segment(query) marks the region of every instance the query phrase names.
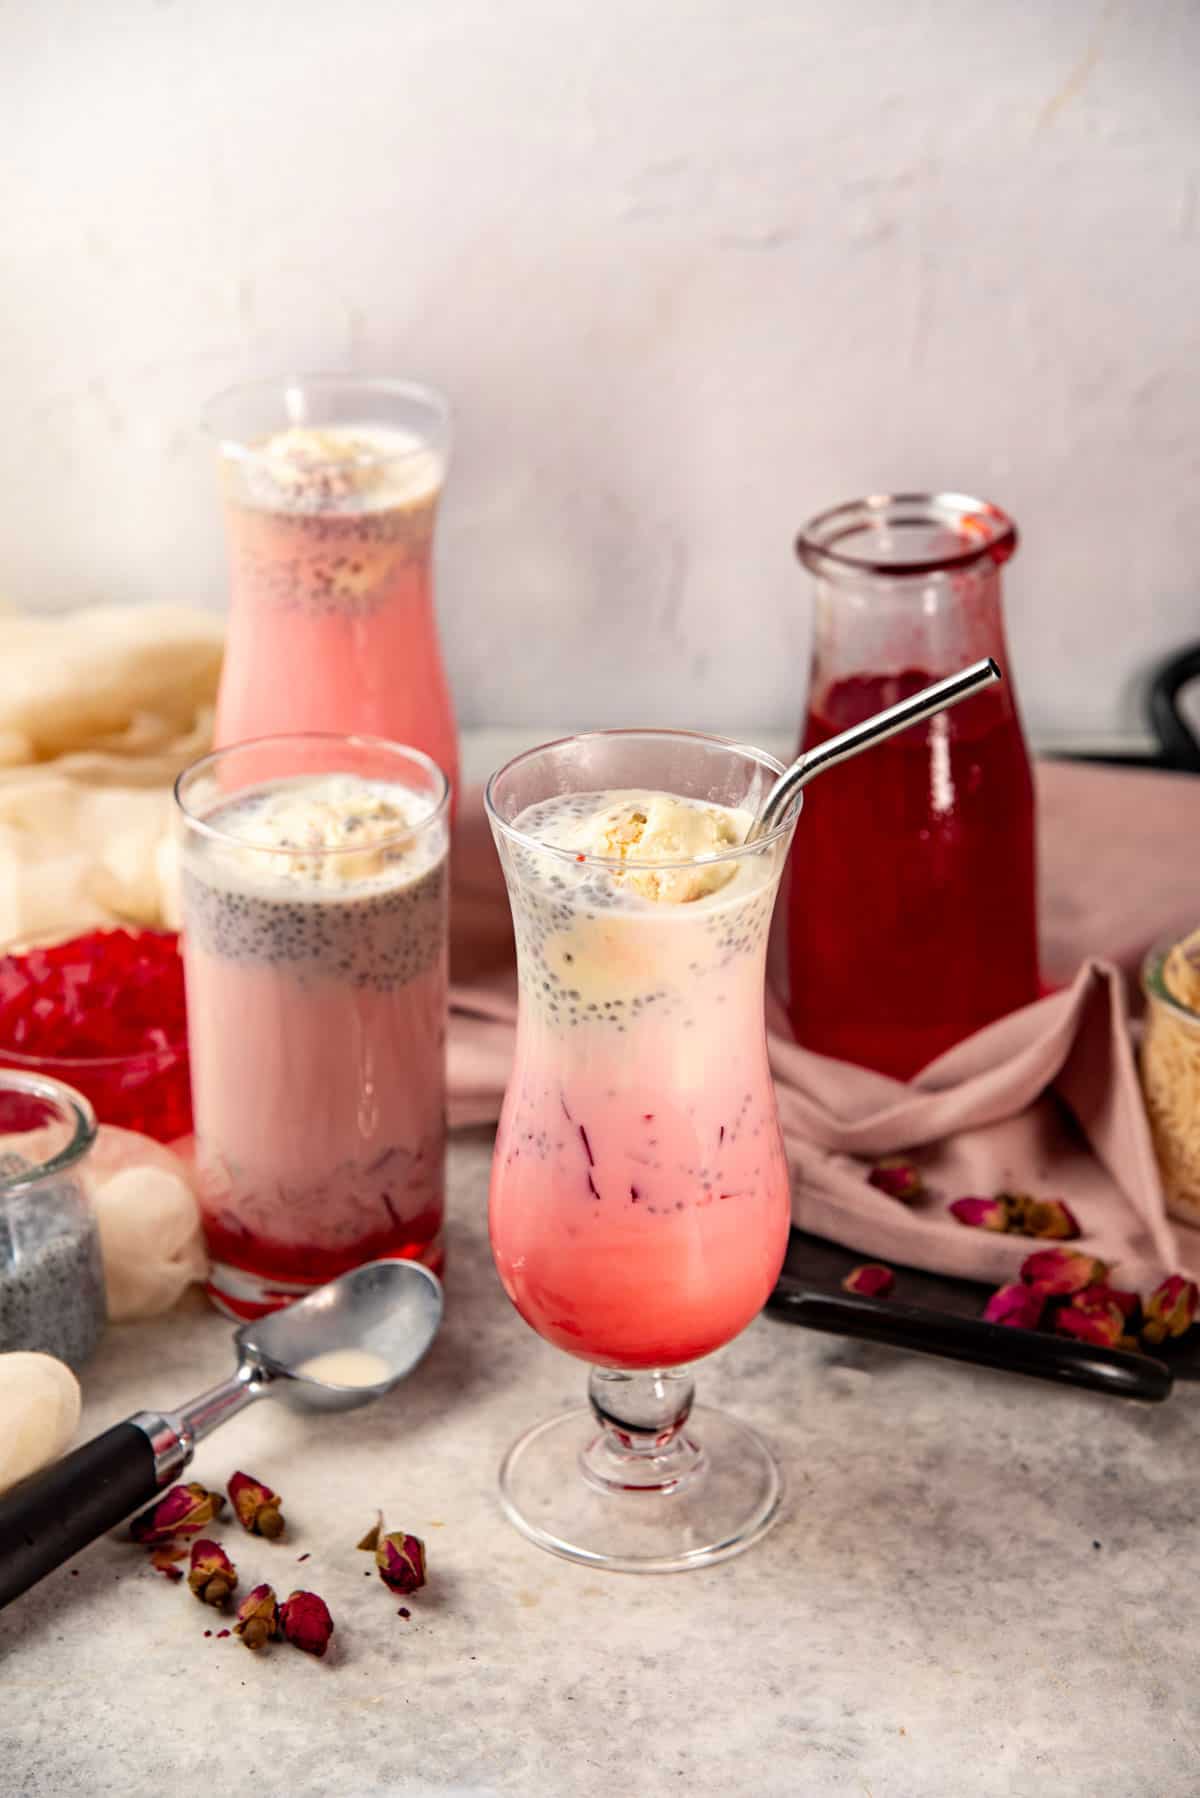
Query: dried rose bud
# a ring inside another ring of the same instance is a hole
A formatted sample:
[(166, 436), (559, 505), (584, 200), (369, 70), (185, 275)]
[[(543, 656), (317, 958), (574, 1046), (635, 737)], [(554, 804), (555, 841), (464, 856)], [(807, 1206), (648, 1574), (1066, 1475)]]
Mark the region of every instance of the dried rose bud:
[(234, 1630), (248, 1648), (256, 1650), (279, 1635), (278, 1607), (273, 1589), (267, 1584), (259, 1584), (245, 1597), (238, 1607)]
[(1007, 1227), (1009, 1231), (1040, 1239), (1067, 1240), (1078, 1238), (1081, 1233), (1077, 1221), (1065, 1202), (1056, 1199), (1042, 1200), (1028, 1194), (1016, 1193), (1002, 1193), (995, 1196), (1007, 1212)]
[(130, 1526), (130, 1534), (133, 1540), (148, 1546), (165, 1544), (177, 1536), (194, 1536), (217, 1517), (225, 1502), (222, 1495), (208, 1491), (197, 1482), (173, 1487), (152, 1507), (133, 1520)]
[(1104, 1301), (1117, 1306), (1126, 1324), (1137, 1317), (1140, 1310), (1141, 1300), (1136, 1292), (1113, 1288), (1103, 1280), (1087, 1288), (1080, 1296), (1080, 1302)]
[(238, 1584), (236, 1569), (223, 1548), (213, 1540), (202, 1538), (193, 1542), (188, 1582), (191, 1590), (202, 1602), (218, 1607), (223, 1606)]
[(297, 1589), (279, 1608), (279, 1621), (283, 1635), (288, 1642), (305, 1652), (320, 1657), (324, 1656), (334, 1625), (326, 1604), (317, 1594)]
[(912, 1201), (922, 1196), (925, 1190), (921, 1174), (915, 1164), (905, 1157), (891, 1156), (881, 1160), (872, 1167), (868, 1175), (868, 1183), (890, 1197), (903, 1202)]
[(851, 1293), (872, 1298), (884, 1298), (890, 1295), (895, 1285), (895, 1277), (893, 1271), (881, 1264), (864, 1264), (853, 1269), (842, 1282), (843, 1289)]
[(1096, 1346), (1118, 1347), (1124, 1335), (1124, 1320), (1118, 1305), (1104, 1300), (1090, 1302), (1087, 1293), (1080, 1293), (1071, 1303), (1060, 1310), (1055, 1318), (1054, 1327), (1057, 1332)]
[(279, 1496), (264, 1484), (241, 1472), (235, 1472), (228, 1482), (228, 1491), (235, 1510), (244, 1530), (275, 1540), (283, 1534), (284, 1524)]
[(964, 1197), (951, 1202), (948, 1208), (957, 1221), (969, 1227), (980, 1228), (996, 1232), (1004, 1232), (1009, 1228), (1006, 1208), (1000, 1198)]
[(1028, 1284), (1041, 1286), (1048, 1296), (1061, 1296), (1081, 1291), (1088, 1287), (1105, 1281), (1108, 1271), (1106, 1264), (1092, 1257), (1064, 1248), (1052, 1248), (1035, 1252), (1026, 1258), (1020, 1269), (1020, 1278)]
[(413, 1535), (398, 1531), (381, 1536), (376, 1547), (375, 1556), (381, 1579), (396, 1595), (409, 1596), (425, 1584), (426, 1568), (424, 1543)]
[(1185, 1334), (1195, 1321), (1200, 1290), (1195, 1282), (1178, 1273), (1165, 1278), (1145, 1301), (1142, 1335), (1146, 1341), (1157, 1344), (1170, 1337), (1179, 1337)]
[(990, 1296), (983, 1313), (984, 1320), (1005, 1326), (1036, 1329), (1041, 1320), (1047, 1297), (1041, 1288), (1019, 1282), (1004, 1285)]

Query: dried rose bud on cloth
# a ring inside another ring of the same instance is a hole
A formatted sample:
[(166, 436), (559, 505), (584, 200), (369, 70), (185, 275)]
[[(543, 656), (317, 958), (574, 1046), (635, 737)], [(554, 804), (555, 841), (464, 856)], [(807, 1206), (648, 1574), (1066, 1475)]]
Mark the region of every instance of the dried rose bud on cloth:
[(1065, 1202), (1057, 1199), (1041, 1200), (1030, 1194), (1001, 1192), (990, 1198), (966, 1197), (953, 1201), (948, 1208), (957, 1221), (965, 1226), (1041, 1239), (1066, 1240), (1078, 1238), (1081, 1233), (1077, 1220)]
[(882, 1159), (872, 1167), (868, 1175), (868, 1183), (888, 1196), (903, 1202), (909, 1202), (922, 1196), (925, 1189), (920, 1172), (912, 1161), (903, 1156), (890, 1156)]

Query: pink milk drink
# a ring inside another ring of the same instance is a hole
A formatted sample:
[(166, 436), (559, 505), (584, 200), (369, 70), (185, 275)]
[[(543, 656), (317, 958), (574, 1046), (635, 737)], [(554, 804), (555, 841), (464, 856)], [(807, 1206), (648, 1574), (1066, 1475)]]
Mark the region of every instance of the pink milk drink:
[(432, 757), (456, 783), (457, 740), (433, 604), (432, 552), (435, 520), (449, 453), (449, 420), (444, 401), (422, 386), (383, 378), (307, 377), (293, 382), (266, 382), (233, 390), (210, 404), (207, 423), (218, 438), (231, 576), (230, 623), (214, 733), (218, 747), (262, 735), (303, 731), (371, 734), (412, 745)]
[(211, 1260), (209, 1295), (221, 1309), (242, 1319), (273, 1309), (358, 1263), (381, 1257), (414, 1257), (438, 1272), (442, 1263), (448, 788), (442, 772), (418, 752), (372, 740), (310, 736), (270, 738), (216, 752), (185, 773), (177, 789), (182, 816), (181, 875), (190, 1052), (202, 1215)]
[(721, 1348), (749, 1324), (768, 1298), (783, 1262), (790, 1221), (790, 1185), (768, 1063), (764, 1019), (764, 972), (769, 923), (794, 821), (751, 843), (746, 837), (778, 767), (757, 752), (685, 732), (600, 732), (529, 752), (492, 778), (487, 803), (509, 890), (518, 956), (519, 1008), (515, 1057), (496, 1142), (490, 1196), (491, 1243), (502, 1284), (522, 1318), (549, 1342), (592, 1365), (589, 1408), (535, 1427), (513, 1447), (501, 1476), (507, 1513), (536, 1542), (596, 1564), (669, 1569), (723, 1557), (757, 1538), (778, 1508), (779, 1476), (765, 1443), (724, 1413), (701, 1412), (692, 1437), (690, 1362)]

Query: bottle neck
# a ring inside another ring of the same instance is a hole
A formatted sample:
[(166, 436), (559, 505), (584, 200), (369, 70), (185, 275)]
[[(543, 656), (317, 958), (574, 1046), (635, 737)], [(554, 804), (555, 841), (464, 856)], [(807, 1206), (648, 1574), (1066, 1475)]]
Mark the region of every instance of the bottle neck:
[(1003, 615), (1001, 575), (989, 562), (961, 572), (857, 579), (822, 579), (816, 587), (809, 709), (824, 713), (832, 695), (839, 728), (987, 655), (998, 661), (1005, 679), (993, 702), (1007, 712), (1014, 704)]

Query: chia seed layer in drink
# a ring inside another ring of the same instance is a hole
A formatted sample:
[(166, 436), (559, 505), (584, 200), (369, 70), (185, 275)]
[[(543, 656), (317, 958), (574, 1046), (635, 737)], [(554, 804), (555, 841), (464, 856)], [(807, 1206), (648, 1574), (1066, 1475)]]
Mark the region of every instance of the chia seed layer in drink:
[(364, 990), (395, 991), (444, 961), (448, 887), (446, 826), (440, 821), (422, 830), (418, 796), (382, 783), (358, 783), (366, 791), (396, 795), (410, 810), (414, 830), (379, 848), (376, 867), (341, 884), (320, 877), (336, 860), (315, 847), (311, 856), (298, 853), (298, 845), (254, 835), (266, 799), (287, 789), (320, 791), (321, 781), (277, 782), (216, 808), (205, 820), (221, 839), (189, 832), (181, 873), (187, 930), (206, 951), (225, 960), (262, 965), (289, 965), (299, 979), (330, 978)]
[[(654, 866), (634, 858), (626, 869), (613, 857), (598, 858), (578, 845), (591, 842), (590, 825), (613, 811), (615, 801), (663, 796), (600, 792), (564, 794), (529, 807), (513, 821), (513, 829), (545, 846), (537, 849), (506, 841), (504, 846), (522, 986), (545, 1016), (564, 1027), (598, 1023), (621, 1032), (651, 1008), (686, 1022), (705, 1002), (703, 983), (742, 956), (762, 956), (774, 904), (781, 846), (688, 863), (692, 868), (711, 866), (718, 882), (682, 902), (647, 898), (636, 882)], [(730, 827), (726, 839), (736, 849), (751, 822), (749, 813), (678, 798), (674, 805), (722, 815)]]
[(312, 612), (369, 613), (393, 598), (398, 573), (407, 565), (423, 566), (427, 559), (444, 472), (440, 457), (417, 439), (401, 431), (350, 427), (325, 431), (290, 430), (264, 440), (243, 457), (223, 463), (229, 509), (228, 523), (236, 577), (266, 605)]

